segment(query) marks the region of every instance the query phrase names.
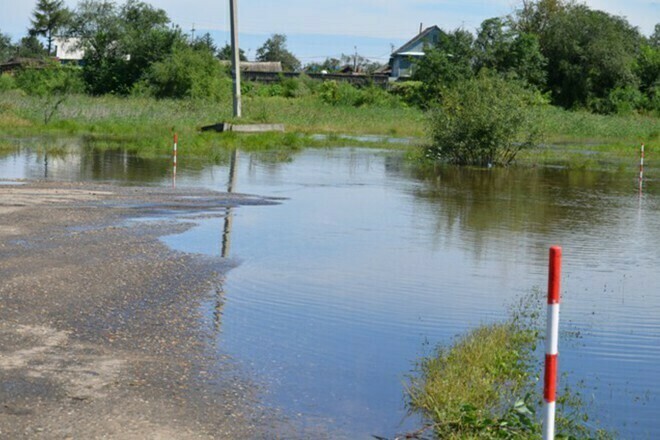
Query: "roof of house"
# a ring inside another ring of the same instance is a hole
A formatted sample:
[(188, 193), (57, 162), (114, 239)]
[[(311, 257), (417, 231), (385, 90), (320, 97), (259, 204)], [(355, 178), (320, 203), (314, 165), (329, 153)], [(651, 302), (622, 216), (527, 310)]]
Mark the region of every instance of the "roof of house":
[[(256, 62), (240, 61), (240, 67), (241, 71), (260, 72), (276, 72), (278, 73), (283, 71), (281, 62)], [(232, 63), (227, 60), (221, 60), (221, 63), (227, 65)]]
[(44, 59), (36, 58), (31, 58), (17, 57), (11, 59), (4, 63), (0, 64), (0, 72), (8, 72), (13, 70), (22, 68), (26, 67), (35, 68), (42, 68), (48, 65), (49, 61)]
[(392, 56), (396, 55), (413, 56), (423, 56), (425, 53), (418, 50), (413, 50), (420, 42), (424, 42), (434, 33), (438, 33), (443, 31), (437, 26), (435, 25), (425, 29), (420, 33), (404, 44), (398, 49), (392, 53)]

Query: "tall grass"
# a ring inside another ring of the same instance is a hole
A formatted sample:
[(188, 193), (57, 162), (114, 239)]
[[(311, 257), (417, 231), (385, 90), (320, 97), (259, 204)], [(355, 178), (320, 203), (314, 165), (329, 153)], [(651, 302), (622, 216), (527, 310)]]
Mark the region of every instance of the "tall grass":
[[(541, 363), (535, 360), (540, 354), (536, 349), (538, 343), (542, 301), (540, 292), (536, 289), (533, 294), (521, 298), (519, 304), (512, 308), (509, 319), (504, 322), (480, 326), (461, 336), (449, 346), (439, 346), (436, 352), (420, 361), (416, 373), (411, 379), (408, 391), (408, 402), (410, 409), (423, 415), (436, 438), (453, 440), (466, 439), (503, 439), (536, 440), (541, 438), (541, 426), (536, 414), (542, 400), (537, 382)], [(613, 434), (594, 426), (593, 422), (587, 423), (588, 413), (579, 393), (567, 386), (561, 390), (557, 403), (557, 420), (558, 438), (573, 439), (613, 439)]]

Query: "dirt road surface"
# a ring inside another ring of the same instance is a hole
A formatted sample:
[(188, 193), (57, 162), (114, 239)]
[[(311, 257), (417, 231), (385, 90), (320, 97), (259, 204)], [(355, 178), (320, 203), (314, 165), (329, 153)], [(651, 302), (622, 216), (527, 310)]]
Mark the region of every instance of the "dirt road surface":
[[(177, 215), (224, 215), (227, 206), (274, 203), (269, 200), (204, 191), (77, 184), (28, 182), (20, 185), (0, 185), (0, 438), (69, 439), (213, 439), (283, 438), (284, 422), (258, 404), (258, 389), (231, 359), (218, 353), (214, 340), (214, 328), (201, 325), (200, 304), (212, 295), (221, 295), (220, 283), (228, 265), (225, 260), (174, 252), (160, 242), (158, 237), (187, 229), (191, 224), (170, 219)], [(162, 216), (163, 222), (134, 222), (129, 219)]]

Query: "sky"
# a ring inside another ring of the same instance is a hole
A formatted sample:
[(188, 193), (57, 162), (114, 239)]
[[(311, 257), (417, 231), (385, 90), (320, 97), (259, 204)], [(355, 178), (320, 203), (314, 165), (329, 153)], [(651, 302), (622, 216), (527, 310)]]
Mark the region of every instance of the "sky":
[[(375, 61), (387, 62), (393, 47), (397, 48), (416, 35), (422, 22), (423, 27), (436, 25), (449, 31), (461, 27), (473, 32), (484, 19), (510, 14), (521, 2), (514, 0), (336, 0), (329, 1), (308, 0), (237, 0), (239, 14), (239, 44), (251, 60), (256, 51), (273, 32), (287, 34), (289, 49), (305, 64), (356, 52)], [(145, 0), (155, 7), (164, 9), (172, 21), (188, 33), (195, 27), (195, 36), (209, 32), (219, 46), (229, 41), (229, 0)], [(649, 35), (660, 20), (660, 0), (589, 0), (584, 2), (590, 7), (625, 17), (645, 35)], [(9, 34), (15, 41), (25, 35), (36, 0), (0, 0), (0, 32)], [(65, 0), (65, 4), (73, 9), (77, 0)]]

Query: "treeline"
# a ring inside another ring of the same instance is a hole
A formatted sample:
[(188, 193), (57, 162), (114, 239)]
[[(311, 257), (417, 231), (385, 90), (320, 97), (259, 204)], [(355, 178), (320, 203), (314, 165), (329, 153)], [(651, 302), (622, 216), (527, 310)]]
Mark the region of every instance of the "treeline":
[(428, 50), (427, 56), (417, 63), (414, 78), (420, 82), (417, 89), (410, 92), (411, 99), (417, 99), (422, 106), (440, 99), (444, 92), (458, 82), (477, 77), (484, 70), (511, 79), (516, 79), (545, 94), (552, 104), (569, 109), (586, 109), (600, 113), (660, 112), (660, 24), (656, 24), (654, 33), (648, 38), (644, 36), (624, 18), (591, 9), (584, 4), (561, 0), (523, 0), (522, 7), (509, 17), (486, 19), (477, 30), (476, 35), (462, 29), (443, 33), (437, 44)]
[[(641, 113), (658, 114), (660, 110), (660, 23), (651, 36), (645, 37), (625, 19), (568, 0), (523, 0), (521, 7), (509, 17), (486, 19), (474, 33), (461, 29), (443, 32), (437, 44), (427, 48), (427, 55), (415, 62), (413, 81), (396, 85), (392, 94), (407, 104), (429, 109), (441, 102), (444, 95), (457, 84), (487, 75), (495, 75), (508, 81), (515, 81), (540, 94), (550, 103), (569, 109), (584, 109), (599, 113)], [(106, 0), (82, 0), (74, 10), (67, 9), (61, 0), (37, 0), (28, 35), (14, 43), (0, 31), (0, 62), (16, 56), (47, 58), (52, 55), (55, 36), (77, 39), (85, 54), (80, 67), (41, 69), (40, 73), (22, 72), (15, 79), (0, 78), (0, 89), (18, 86), (29, 92), (82, 92), (94, 95), (110, 94), (181, 98), (225, 99), (229, 90), (229, 67), (216, 61), (229, 58), (230, 47), (217, 47), (208, 33), (192, 39), (171, 22), (165, 11), (136, 0), (128, 0), (122, 5)], [(274, 34), (256, 52), (257, 61), (281, 61), (285, 70), (302, 70), (301, 62), (286, 48), (286, 35)], [(368, 71), (378, 67), (357, 54), (306, 66), (307, 70), (333, 72), (348, 63)], [(341, 102), (333, 85), (322, 90), (330, 100)], [(338, 90), (346, 95), (352, 94), (342, 86)], [(280, 90), (291, 90), (290, 83)]]
[[(229, 46), (217, 47), (208, 33), (192, 39), (171, 22), (165, 11), (136, 0), (128, 0), (122, 6), (107, 0), (82, 0), (74, 10), (67, 9), (61, 0), (39, 0), (34, 10), (28, 35), (14, 44), (8, 36), (0, 33), (0, 62), (19, 57), (47, 59), (53, 55), (55, 36), (77, 41), (78, 48), (85, 51), (79, 68), (64, 68), (54, 72), (30, 73), (26, 79), (21, 72), (17, 76), (18, 83), (24, 87), (40, 88), (33, 82), (41, 80), (59, 85), (54, 90), (66, 89), (72, 92), (85, 92), (93, 95), (112, 94), (147, 94), (159, 97), (184, 98), (212, 98), (225, 88), (221, 84), (227, 81), (230, 72), (218, 60), (229, 60), (231, 51)], [(286, 49), (286, 36), (274, 34), (257, 51), (257, 61), (280, 61), (286, 71), (300, 69), (300, 62)], [(239, 57), (245, 61), (245, 55), (242, 50)], [(45, 46), (38, 37), (45, 39)]]

